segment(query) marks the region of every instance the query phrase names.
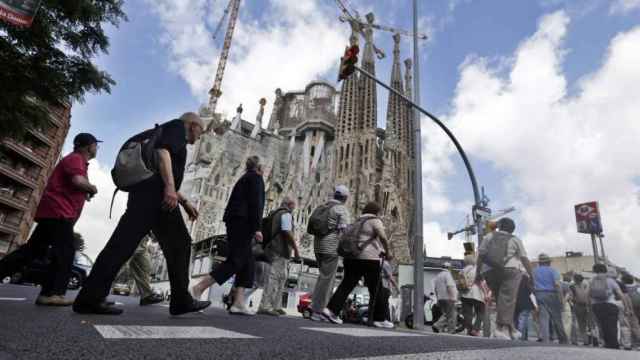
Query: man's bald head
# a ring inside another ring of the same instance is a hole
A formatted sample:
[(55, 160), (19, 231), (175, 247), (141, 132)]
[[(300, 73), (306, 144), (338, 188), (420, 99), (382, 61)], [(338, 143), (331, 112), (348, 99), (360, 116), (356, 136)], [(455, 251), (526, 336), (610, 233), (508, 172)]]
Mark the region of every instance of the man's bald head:
[(193, 112), (187, 112), (183, 114), (178, 118), (184, 122), (187, 133), (187, 142), (190, 144), (194, 144), (198, 140), (204, 129), (204, 122), (199, 115)]

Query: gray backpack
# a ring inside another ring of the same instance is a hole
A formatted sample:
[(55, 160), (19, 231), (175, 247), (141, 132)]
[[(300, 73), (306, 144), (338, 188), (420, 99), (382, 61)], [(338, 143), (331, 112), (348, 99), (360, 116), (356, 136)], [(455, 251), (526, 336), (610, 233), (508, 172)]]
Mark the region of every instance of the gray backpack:
[(598, 274), (591, 280), (590, 285), (590, 291), (589, 289), (591, 299), (600, 302), (606, 302), (609, 298), (609, 294), (607, 280), (607, 274)]
[(110, 219), (114, 200), (116, 193), (120, 190), (127, 192), (132, 190), (133, 187), (150, 178), (158, 172), (158, 159), (155, 147), (162, 134), (162, 127), (156, 124), (154, 128), (147, 130), (128, 139), (118, 152), (114, 166), (111, 172), (112, 179), (116, 187), (112, 197), (110, 208), (109, 217)]
[(503, 270), (508, 260), (507, 255), (509, 243), (513, 235), (498, 231), (491, 236), (492, 237), (484, 241), (488, 241), (487, 246), (480, 249), (479, 252), (479, 259), (484, 263), (497, 270)]
[(332, 229), (329, 229), (329, 225), (328, 223), (330, 212), (333, 207), (338, 204), (334, 202), (328, 202), (316, 208), (312, 213), (309, 219), (307, 229), (307, 233), (315, 236), (322, 237), (326, 236), (330, 233)]
[(347, 229), (340, 235), (337, 252), (339, 256), (346, 258), (356, 258), (362, 253), (363, 249), (375, 240), (376, 236), (375, 234), (369, 239), (361, 243), (360, 240), (360, 234), (365, 223), (370, 220), (377, 219), (377, 217), (368, 217), (359, 219), (355, 222), (347, 227)]

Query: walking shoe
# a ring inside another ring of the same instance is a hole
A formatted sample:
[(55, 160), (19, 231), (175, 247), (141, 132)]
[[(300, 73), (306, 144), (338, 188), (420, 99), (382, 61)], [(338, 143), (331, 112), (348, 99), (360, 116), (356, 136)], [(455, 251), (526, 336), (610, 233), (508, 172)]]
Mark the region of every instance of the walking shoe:
[(480, 332), (477, 330), (472, 330), (468, 332), (468, 335), (473, 337), (477, 337), (480, 336)]
[(287, 315), (287, 312), (285, 310), (281, 309), (276, 309), (275, 311), (279, 313), (279, 315)]
[(212, 302), (208, 301), (190, 300), (192, 301), (185, 304), (178, 305), (170, 304), (170, 314), (175, 316), (184, 314), (192, 312), (198, 312), (210, 306)]
[(114, 315), (119, 315), (123, 313), (123, 310), (114, 306), (107, 305), (105, 302), (95, 303), (97, 304), (85, 303), (75, 301), (72, 308), (74, 312), (81, 314), (91, 314)]
[(75, 302), (72, 300), (66, 299), (65, 297), (60, 295), (44, 296), (40, 295), (36, 300), (36, 304), (38, 305), (49, 306), (70, 306)]
[(522, 338), (522, 334), (519, 330), (515, 329), (512, 329), (510, 335), (512, 336), (510, 336), (512, 340), (520, 340)]
[(280, 316), (280, 314), (278, 311), (271, 309), (267, 309), (259, 308), (257, 312), (257, 314), (261, 315)]
[(144, 297), (140, 299), (140, 306), (143, 306), (155, 304), (162, 302), (164, 300), (162, 295), (153, 293), (151, 295)]
[(313, 312), (310, 317), (310, 320), (314, 321), (318, 321), (322, 322), (326, 321), (325, 317), (320, 313)]
[(47, 306), (52, 305), (51, 303), (53, 296), (51, 296), (39, 295), (36, 300), (35, 303), (37, 305)]
[(439, 333), (441, 332), (440, 328), (436, 327), (438, 326), (433, 325), (432, 327), (432, 331), (435, 333)]
[(509, 334), (505, 332), (495, 329), (492, 335), (493, 338), (503, 340), (511, 340), (511, 338)]
[(375, 321), (373, 322), (373, 326), (379, 328), (383, 328), (392, 329), (395, 327), (394, 324), (389, 321), (386, 320), (381, 322)]
[(342, 324), (343, 322), (340, 318), (335, 315), (332, 311), (327, 308), (325, 308), (322, 312), (321, 314), (329, 321), (332, 323), (337, 324)]
[(245, 307), (240, 307), (233, 305), (229, 308), (229, 314), (236, 315), (254, 316), (257, 314)]

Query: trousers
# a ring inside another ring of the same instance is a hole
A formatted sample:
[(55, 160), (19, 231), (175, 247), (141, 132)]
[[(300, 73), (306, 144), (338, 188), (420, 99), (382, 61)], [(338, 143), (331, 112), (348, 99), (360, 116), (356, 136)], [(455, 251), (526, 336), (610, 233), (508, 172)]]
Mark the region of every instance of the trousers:
[(282, 295), (288, 275), (288, 266), (289, 260), (285, 258), (276, 255), (273, 257), (270, 268), (266, 285), (264, 289), (260, 305), (260, 309), (265, 310), (277, 310), (282, 308)]
[(381, 268), (380, 261), (376, 260), (352, 259), (344, 259), (344, 277), (338, 288), (332, 297), (327, 307), (335, 314), (338, 315), (343, 308), (347, 298), (363, 276), (364, 280), (369, 292), (369, 317), (373, 311), (373, 321), (380, 322), (385, 321), (385, 311), (388, 307), (388, 299), (383, 296), (376, 296), (381, 288), (381, 281), (380, 274)]
[(316, 253), (316, 257), (319, 269), (319, 273), (312, 296), (312, 301), (311, 305), (314, 312), (319, 313), (327, 306), (332, 293), (335, 281), (335, 275), (337, 271), (339, 258), (338, 255), (325, 254), (321, 253)]
[(254, 288), (255, 264), (255, 259), (252, 252), (252, 242), (254, 234), (248, 230), (244, 219), (240, 218), (234, 218), (226, 222), (227, 238), (229, 249), (226, 260), (211, 271), (210, 275), (213, 277), (217, 284), (222, 285), (235, 274), (235, 287), (250, 288)]

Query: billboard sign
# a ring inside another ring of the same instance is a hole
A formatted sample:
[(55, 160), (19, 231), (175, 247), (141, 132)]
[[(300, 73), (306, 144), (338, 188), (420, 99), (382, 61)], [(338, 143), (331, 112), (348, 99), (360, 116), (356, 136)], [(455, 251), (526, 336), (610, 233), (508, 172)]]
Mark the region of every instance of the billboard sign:
[(22, 26), (27, 27), (31, 26), (34, 17), (40, 5), (41, 0), (0, 0), (0, 19), (17, 26)]
[(600, 214), (598, 204), (597, 202), (590, 202), (586, 203), (575, 205), (575, 213), (577, 226), (577, 230), (579, 233), (596, 234), (600, 234), (603, 232)]

